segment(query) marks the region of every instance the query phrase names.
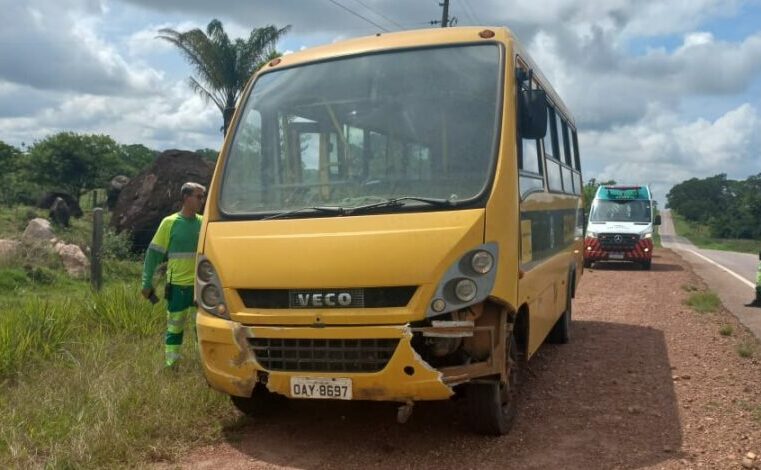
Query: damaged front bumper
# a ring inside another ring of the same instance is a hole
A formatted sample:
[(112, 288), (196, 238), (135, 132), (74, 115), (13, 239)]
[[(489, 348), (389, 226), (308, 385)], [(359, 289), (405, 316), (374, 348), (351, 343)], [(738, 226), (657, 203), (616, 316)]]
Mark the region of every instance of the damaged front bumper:
[[(290, 327), (246, 326), (199, 311), (197, 317), (197, 331), (204, 373), (212, 388), (236, 396), (249, 396), (257, 382), (263, 383), (272, 392), (291, 397), (291, 377), (348, 378), (352, 381), (353, 399), (404, 402), (447, 399), (453, 395), (453, 386), (474, 377), (491, 374), (499, 370), (501, 364), (488, 361), (437, 370), (425, 362), (412, 346), (413, 332), (424, 334), (408, 326), (328, 326), (320, 328), (299, 326)], [(455, 327), (445, 326), (439, 330), (443, 335), (471, 335), (470, 326), (460, 324)], [(304, 364), (315, 369), (326, 365), (333, 369), (329, 372), (304, 370)], [(340, 346), (357, 354), (341, 353)], [(495, 336), (494, 332), (488, 332), (493, 345)], [(427, 335), (436, 332), (426, 328)]]

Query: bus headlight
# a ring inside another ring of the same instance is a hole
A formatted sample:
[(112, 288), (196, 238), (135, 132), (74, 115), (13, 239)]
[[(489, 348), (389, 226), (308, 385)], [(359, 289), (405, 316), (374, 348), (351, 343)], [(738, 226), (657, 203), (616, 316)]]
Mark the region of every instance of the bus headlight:
[(197, 259), (195, 291), (196, 301), (199, 307), (210, 314), (226, 319), (231, 319), (227, 310), (221, 281), (212, 263), (203, 254), (199, 254)]
[(589, 238), (597, 238), (597, 233), (589, 231), (589, 232), (586, 233), (586, 237)]
[(215, 274), (214, 268), (208, 260), (203, 260), (198, 263), (197, 271), (197, 275), (200, 280), (204, 282), (210, 282), (212, 278)]
[(426, 317), (431, 318), (450, 312), (456, 311), (482, 302), (488, 298), (494, 287), (498, 270), (499, 256), (499, 245), (495, 242), (489, 242), (474, 247), (464, 252), (451, 263), (448, 269), (441, 274), (438, 282), (427, 306)]
[(463, 302), (468, 302), (472, 300), (476, 297), (477, 292), (477, 288), (476, 284), (473, 280), (469, 279), (462, 279), (456, 282), (454, 292), (457, 299)]
[(652, 237), (652, 233), (650, 232), (645, 233), (641, 234), (640, 238), (644, 240), (645, 239), (651, 239)]
[(478, 251), (471, 257), (471, 266), (475, 272), (482, 275), (490, 272), (493, 267), (494, 263), (494, 258), (489, 252), (485, 251)]
[(202, 303), (205, 307), (216, 308), (221, 302), (221, 293), (218, 287), (212, 284), (208, 284), (202, 288), (201, 295), (201, 299)]

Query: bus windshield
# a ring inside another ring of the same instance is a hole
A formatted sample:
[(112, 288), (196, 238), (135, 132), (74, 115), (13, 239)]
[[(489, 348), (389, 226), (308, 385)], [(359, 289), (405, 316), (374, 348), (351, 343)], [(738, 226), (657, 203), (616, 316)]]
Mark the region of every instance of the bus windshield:
[(486, 192), (494, 166), (501, 104), (501, 50), (495, 44), (474, 45), (404, 50), (343, 58), (288, 68), (263, 74), (257, 80), (246, 102), (226, 160), (218, 205), (224, 214), (260, 218), (289, 211), (300, 217), (341, 213), (322, 210), (309, 211), (300, 209), (333, 207), (350, 208), (405, 196), (404, 203), (383, 206), (381, 212), (422, 206), (419, 197), (444, 200), (454, 205), (476, 201)]
[(651, 222), (651, 206), (650, 201), (644, 200), (595, 200), (591, 208), (590, 219), (591, 222)]

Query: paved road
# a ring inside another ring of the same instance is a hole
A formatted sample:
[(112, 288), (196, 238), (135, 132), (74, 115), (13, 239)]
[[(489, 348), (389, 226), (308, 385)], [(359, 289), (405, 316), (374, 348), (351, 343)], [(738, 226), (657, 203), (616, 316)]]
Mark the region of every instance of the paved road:
[(688, 240), (676, 234), (671, 216), (669, 211), (662, 211), (663, 222), (660, 230), (662, 243), (664, 247), (672, 249), (691, 265), (698, 275), (718, 294), (725, 306), (730, 311), (759, 338), (761, 338), (761, 309), (744, 307), (746, 303), (753, 299), (756, 273), (759, 261), (757, 255), (724, 251), (702, 249), (698, 248)]

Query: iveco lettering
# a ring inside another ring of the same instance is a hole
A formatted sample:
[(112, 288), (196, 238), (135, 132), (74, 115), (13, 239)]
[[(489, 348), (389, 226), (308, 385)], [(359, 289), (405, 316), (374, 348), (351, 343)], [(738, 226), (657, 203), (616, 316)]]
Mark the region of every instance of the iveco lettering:
[(401, 32), (356, 39), (289, 54), (266, 65), (250, 81), (234, 117), (210, 187), (197, 258), (197, 328), (204, 373), (212, 388), (230, 395), (236, 407), (249, 414), (276, 406), (274, 398), (389, 401), (399, 403), (398, 419), (405, 422), (417, 401), (465, 397), (474, 431), (487, 434), (507, 434), (516, 416), (517, 379), (525, 363), (545, 341), (564, 343), (569, 340), (573, 296), (583, 270), (583, 226), (581, 161), (574, 117), (511, 32), (505, 29), (464, 27)]

